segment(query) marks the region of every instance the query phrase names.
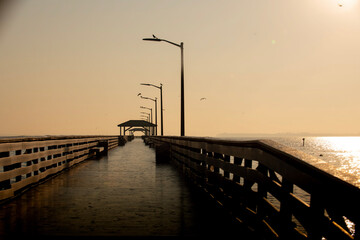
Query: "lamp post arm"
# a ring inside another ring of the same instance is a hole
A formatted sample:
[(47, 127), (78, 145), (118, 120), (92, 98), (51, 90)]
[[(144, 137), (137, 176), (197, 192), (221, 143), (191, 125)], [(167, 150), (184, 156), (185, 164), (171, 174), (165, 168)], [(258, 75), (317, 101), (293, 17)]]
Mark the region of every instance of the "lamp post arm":
[(147, 86), (151, 86), (155, 87), (159, 89), (161, 89), (161, 85), (160, 87), (153, 84), (151, 84), (141, 83), (141, 85)]
[(181, 48), (182, 47), (181, 44), (177, 44), (173, 42), (163, 39), (160, 39), (160, 40), (168, 43), (176, 46)]
[(155, 102), (157, 100), (155, 99), (154, 99), (147, 97), (140, 96), (141, 98), (151, 100)]
[(153, 35), (154, 38), (143, 38), (143, 40), (148, 41), (156, 41), (158, 42), (163, 41), (176, 46), (181, 48), (182, 47), (181, 44), (177, 44), (173, 42), (169, 41), (165, 39), (160, 39), (156, 37)]

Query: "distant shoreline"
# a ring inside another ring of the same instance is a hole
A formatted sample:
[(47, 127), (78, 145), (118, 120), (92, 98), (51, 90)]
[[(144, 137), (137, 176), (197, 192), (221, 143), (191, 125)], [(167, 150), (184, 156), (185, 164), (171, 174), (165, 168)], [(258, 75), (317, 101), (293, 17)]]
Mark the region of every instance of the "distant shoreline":
[[(261, 138), (282, 137), (360, 137), (360, 133), (356, 134), (328, 134), (324, 133), (320, 134), (302, 133), (277, 133), (271, 134), (267, 133), (265, 134), (261, 134), (253, 133), (255, 134), (229, 133), (221, 133), (214, 136), (208, 136), (206, 137), (219, 138)], [(77, 134), (79, 135), (74, 134), (76, 135), (4, 135), (0, 135), (0, 139), (4, 139), (25, 138), (38, 138), (59, 137), (66, 137), (87, 136), (85, 135)], [(191, 137), (203, 137), (201, 136), (188, 136)], [(90, 136), (95, 136), (93, 135), (87, 135)]]
[(320, 133), (316, 134), (308, 133), (284, 133), (264, 134), (250, 134), (230, 133), (222, 133), (215, 136), (217, 138), (228, 138), (247, 137), (359, 137), (360, 133), (352, 134), (334, 134)]

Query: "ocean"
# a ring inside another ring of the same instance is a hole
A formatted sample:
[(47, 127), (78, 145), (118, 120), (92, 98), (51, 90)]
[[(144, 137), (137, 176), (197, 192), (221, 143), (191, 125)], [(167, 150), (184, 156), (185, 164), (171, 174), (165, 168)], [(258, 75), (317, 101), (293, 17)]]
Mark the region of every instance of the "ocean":
[[(324, 161), (345, 172), (359, 176), (360, 176), (360, 137), (314, 137), (285, 137), (248, 137), (228, 138), (226, 139), (240, 140), (244, 140), (267, 139), (275, 141), (281, 144), (304, 152), (319, 158)], [(305, 139), (303, 142), (303, 138)]]

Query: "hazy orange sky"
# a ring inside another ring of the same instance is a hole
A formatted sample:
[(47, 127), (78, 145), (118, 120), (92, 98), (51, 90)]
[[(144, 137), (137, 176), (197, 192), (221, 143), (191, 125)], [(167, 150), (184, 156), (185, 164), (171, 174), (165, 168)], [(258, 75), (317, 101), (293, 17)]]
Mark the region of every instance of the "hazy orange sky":
[(360, 4), (358, 0), (264, 0), (250, 1), (228, 0), (224, 1), (204, 0), (35, 0), (23, 1), (19, 0), (9, 6), (2, 14), (0, 28), (0, 56), (1, 104), (0, 135), (95, 134), (119, 134), (117, 124), (132, 119), (140, 119), (140, 105), (153, 108), (153, 102), (136, 97), (139, 92), (148, 97), (159, 97), (159, 90), (139, 85), (143, 82), (164, 85), (164, 134), (169, 135), (180, 135), (180, 49), (164, 42), (144, 42), (141, 38), (155, 36), (178, 43), (185, 42), (185, 103), (186, 135), (199, 136), (215, 136), (221, 133), (268, 133), (360, 134)]

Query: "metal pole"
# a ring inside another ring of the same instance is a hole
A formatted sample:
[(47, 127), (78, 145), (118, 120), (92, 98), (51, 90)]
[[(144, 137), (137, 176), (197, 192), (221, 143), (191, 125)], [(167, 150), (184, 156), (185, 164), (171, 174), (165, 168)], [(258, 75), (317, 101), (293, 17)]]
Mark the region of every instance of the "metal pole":
[(162, 84), (160, 84), (160, 94), (161, 100), (160, 98), (161, 102), (161, 136), (163, 136), (163, 106), (162, 91)]
[(155, 41), (157, 42), (164, 41), (173, 45), (180, 47), (181, 51), (181, 125), (180, 127), (181, 131), (180, 135), (183, 136), (185, 136), (185, 121), (184, 98), (184, 55), (184, 43), (182, 42), (179, 44), (163, 39), (158, 38), (154, 35), (153, 34), (153, 38), (143, 38), (143, 40), (148, 41)]
[(184, 113), (184, 55), (183, 57), (184, 43), (182, 42), (180, 43), (181, 53), (181, 136), (185, 136), (185, 130)]
[(156, 97), (154, 103), (155, 101), (155, 123), (156, 125), (155, 130), (155, 134), (157, 137), (157, 99)]
[(151, 111), (151, 123), (153, 123), (153, 117), (152, 112), (152, 108), (150, 109)]

